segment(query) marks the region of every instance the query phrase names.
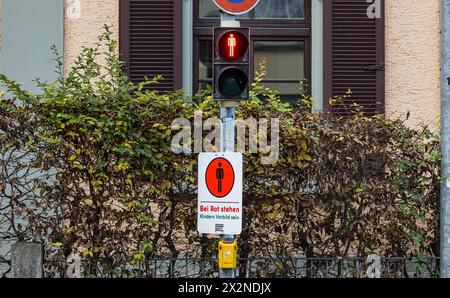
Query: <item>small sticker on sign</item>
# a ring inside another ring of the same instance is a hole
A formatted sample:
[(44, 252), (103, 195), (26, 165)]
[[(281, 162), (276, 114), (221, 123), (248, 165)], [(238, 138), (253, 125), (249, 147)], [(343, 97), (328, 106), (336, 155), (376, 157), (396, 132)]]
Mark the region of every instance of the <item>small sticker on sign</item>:
[(223, 233), (224, 227), (224, 225), (222, 224), (216, 224), (215, 227), (215, 232), (219, 232)]

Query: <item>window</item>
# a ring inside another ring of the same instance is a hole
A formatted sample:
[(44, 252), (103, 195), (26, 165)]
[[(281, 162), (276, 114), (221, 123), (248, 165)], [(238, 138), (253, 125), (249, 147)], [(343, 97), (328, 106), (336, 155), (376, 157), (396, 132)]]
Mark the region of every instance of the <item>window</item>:
[(299, 80), (304, 79), (305, 61), (304, 57), (305, 47), (305, 43), (302, 41), (270, 41), (258, 40), (254, 42), (254, 69), (258, 69), (258, 65), (263, 62), (265, 63), (267, 73), (265, 78), (262, 82), (265, 86), (279, 91), (286, 100), (295, 100), (299, 92)]
[[(259, 4), (250, 12), (244, 15), (238, 16), (238, 18), (243, 19), (304, 19), (305, 16), (304, 11), (304, 0), (261, 0)], [(220, 12), (216, 5), (210, 0), (200, 0), (199, 13), (200, 18), (218, 18)]]
[[(299, 82), (304, 79), (309, 79), (311, 66), (310, 51), (310, 27), (309, 0), (261, 0), (257, 7), (249, 13), (238, 17), (242, 27), (252, 27), (252, 37), (253, 63), (251, 63), (252, 71), (257, 70), (260, 63), (264, 61), (267, 67), (267, 74), (263, 82), (265, 86), (278, 90), (284, 100), (296, 100), (300, 86)], [(196, 0), (194, 10), (194, 92), (204, 88), (212, 83), (212, 27), (219, 26), (219, 10), (211, 0)]]

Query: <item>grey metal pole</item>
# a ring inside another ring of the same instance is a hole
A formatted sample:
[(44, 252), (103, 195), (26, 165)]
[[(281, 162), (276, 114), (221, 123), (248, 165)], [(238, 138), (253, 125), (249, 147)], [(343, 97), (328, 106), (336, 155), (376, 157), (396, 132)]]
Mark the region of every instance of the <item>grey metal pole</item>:
[[(233, 105), (230, 107), (221, 107), (221, 121), (222, 125), (221, 130), (221, 152), (233, 152), (235, 143), (235, 108)], [(219, 269), (219, 278), (236, 278), (236, 269)], [(220, 240), (224, 242), (235, 242), (235, 235), (226, 235), (221, 235)]]
[[(220, 148), (222, 152), (234, 152), (235, 142), (235, 109), (239, 104), (239, 102), (221, 102), (221, 135)], [(235, 16), (221, 12), (221, 27), (239, 27), (240, 23), (236, 20)], [(219, 278), (236, 278), (236, 269), (219, 269)], [(221, 235), (220, 240), (224, 242), (234, 242), (236, 238), (235, 235)]]
[(450, 78), (450, 0), (441, 0), (441, 149), (442, 151), (441, 174), (443, 178), (441, 186), (441, 211), (440, 218), (441, 222), (440, 233), (440, 239), (441, 243), (440, 248), (440, 265), (442, 278), (450, 278)]

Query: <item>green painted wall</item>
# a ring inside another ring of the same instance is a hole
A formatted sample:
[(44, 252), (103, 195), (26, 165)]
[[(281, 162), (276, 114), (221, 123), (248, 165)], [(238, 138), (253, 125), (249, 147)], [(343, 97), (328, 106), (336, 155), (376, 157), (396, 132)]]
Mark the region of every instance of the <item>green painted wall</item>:
[(55, 80), (56, 76), (54, 72), (55, 66), (54, 58), (50, 49), (51, 45), (55, 44), (58, 48), (61, 54), (63, 53), (64, 35), (64, 0), (2, 0), (1, 31), (0, 72), (17, 81), (29, 90), (36, 91), (35, 84), (31, 81), (38, 76), (42, 80), (51, 81)]

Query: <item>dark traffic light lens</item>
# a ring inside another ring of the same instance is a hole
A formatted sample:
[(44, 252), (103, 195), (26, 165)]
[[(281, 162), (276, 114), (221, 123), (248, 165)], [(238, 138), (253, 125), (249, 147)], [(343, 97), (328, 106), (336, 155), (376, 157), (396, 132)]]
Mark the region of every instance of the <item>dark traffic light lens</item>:
[(241, 95), (246, 89), (248, 83), (248, 79), (246, 74), (240, 68), (228, 68), (223, 71), (220, 76), (218, 81), (219, 87), (220, 92), (226, 96), (233, 97)]
[(246, 52), (249, 46), (247, 38), (240, 32), (236, 31), (228, 31), (220, 38), (219, 43), (219, 55), (223, 58), (228, 59), (226, 60), (233, 61), (242, 58)]

